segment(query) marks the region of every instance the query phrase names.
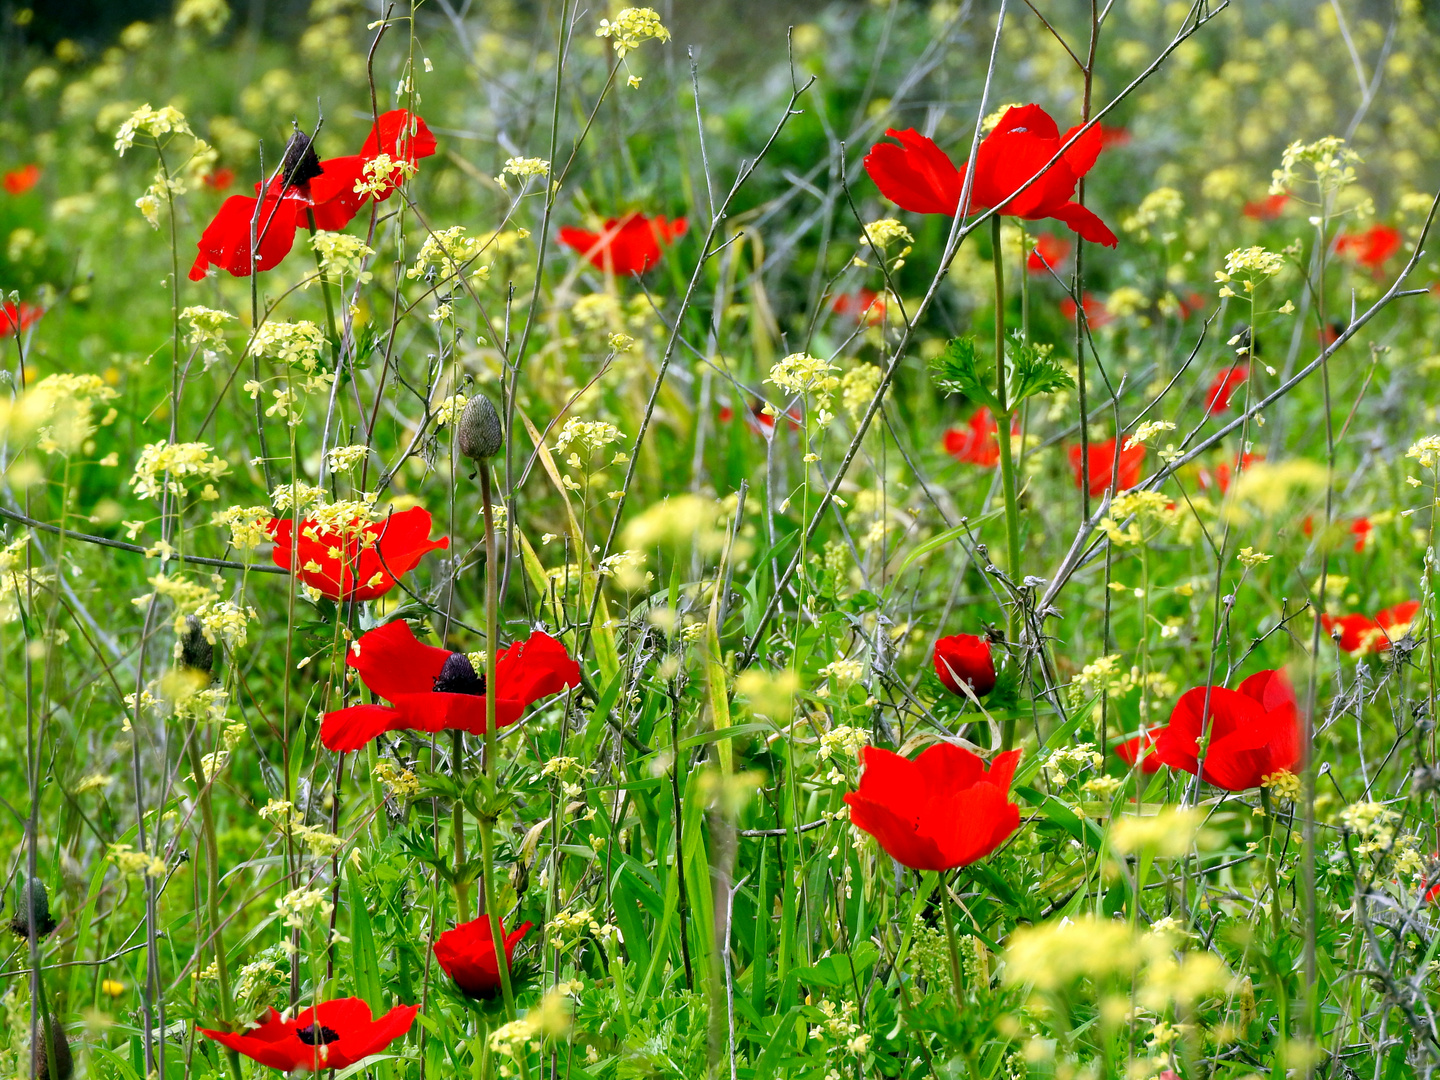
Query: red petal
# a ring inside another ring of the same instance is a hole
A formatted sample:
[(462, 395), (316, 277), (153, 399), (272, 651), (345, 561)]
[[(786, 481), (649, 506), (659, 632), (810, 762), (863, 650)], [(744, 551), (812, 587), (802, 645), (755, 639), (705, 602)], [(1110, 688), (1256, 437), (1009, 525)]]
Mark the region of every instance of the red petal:
[(368, 632), (358, 640), (358, 651), (352, 646), (347, 655), (347, 664), (358, 671), (366, 686), (379, 696), (394, 701), (400, 696), (432, 691), (435, 678), (439, 675), (450, 654), (448, 650), (424, 644), (417, 639), (409, 625), (402, 621), (395, 621)]
[[(1105, 142), (1102, 126), (1097, 122), (1077, 140), (1064, 154), (1064, 159), (1077, 179), (1083, 177), (1093, 166)], [(1068, 142), (1084, 125), (1078, 125), (1068, 130), (1060, 140), (1062, 144)]]
[(327, 713), (323, 717), (321, 727), (321, 742), (332, 752), (344, 753), (358, 750), (382, 733), (396, 729), (403, 716), (398, 710), (380, 705), (369, 704), (355, 706)]
[(875, 144), (864, 160), (864, 167), (883, 195), (904, 209), (919, 213), (932, 213), (954, 216), (963, 184), (963, 175), (932, 140), (912, 129), (901, 130), (889, 129), (886, 134), (898, 140), (902, 146), (882, 142)]
[(1085, 240), (1113, 248), (1118, 246), (1118, 238), (1100, 218), (1087, 208), (1075, 202), (1068, 202), (1050, 212), (1049, 216), (1061, 221), (1068, 226)]
[(542, 698), (580, 684), (582, 673), (577, 662), (570, 657), (561, 643), (538, 629), (523, 643), (517, 642), (496, 655), (496, 678), (499, 694), (503, 699), (519, 701), (522, 706), (527, 706)]
[(407, 110), (394, 110), (381, 114), (376, 120), (362, 149), (361, 156), (368, 161), (382, 152), (395, 159), (407, 158), (412, 161), (433, 155), (437, 149), (436, 139), (421, 117), (415, 114), (413, 128), (409, 123), (411, 115)]
[(889, 806), (872, 801), (855, 792), (845, 795), (844, 800), (849, 805), (852, 824), (873, 836), (888, 854), (903, 865), (919, 870), (947, 870), (943, 856), (933, 838), (918, 836), (915, 822), (899, 815)]

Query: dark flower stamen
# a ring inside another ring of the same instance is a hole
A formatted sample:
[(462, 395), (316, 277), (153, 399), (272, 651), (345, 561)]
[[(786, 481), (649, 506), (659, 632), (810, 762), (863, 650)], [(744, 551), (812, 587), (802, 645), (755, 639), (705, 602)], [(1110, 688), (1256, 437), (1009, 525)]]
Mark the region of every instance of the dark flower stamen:
[(434, 677), (433, 686), (434, 691), (440, 693), (450, 693), (480, 696), (486, 694), (486, 685), (483, 676), (476, 673), (465, 653), (451, 653), (446, 660), (439, 675)]
[(309, 1046), (328, 1045), (337, 1041), (341, 1038), (340, 1034), (331, 1028), (313, 1024), (306, 1027), (297, 1029), (295, 1033), (298, 1039)]

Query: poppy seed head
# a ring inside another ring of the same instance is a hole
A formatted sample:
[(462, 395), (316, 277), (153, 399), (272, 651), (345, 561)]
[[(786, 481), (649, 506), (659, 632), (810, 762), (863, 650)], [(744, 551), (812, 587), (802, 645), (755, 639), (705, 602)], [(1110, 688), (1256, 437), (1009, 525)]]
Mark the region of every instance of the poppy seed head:
[(452, 693), (476, 696), (484, 695), (486, 691), (484, 676), (477, 674), (466, 653), (451, 653), (445, 662), (440, 673), (434, 679), (433, 688), (436, 693)]
[(497, 455), (504, 443), (502, 425), (494, 405), (485, 397), (477, 395), (469, 400), (464, 409), (457, 427), (457, 444), (462, 455), (478, 463)]
[(285, 187), (294, 187), (307, 182), (321, 175), (323, 171), (310, 139), (305, 133), (297, 131), (292, 136), (286, 148), (282, 163), (281, 177)]
[[(38, 1044), (32, 1056), (32, 1077), (36, 1080), (70, 1080), (73, 1074), (73, 1059), (71, 1050), (63, 1031), (52, 1022), (46, 1024), (38, 1040)], [(53, 1044), (53, 1062), (50, 1051)]]
[(47, 888), (42, 880), (30, 878), (21, 890), (16, 912), (10, 924), (12, 931), (20, 937), (28, 938), (33, 924), (37, 939), (46, 937), (56, 929), (57, 925), (51, 914)]
[(213, 646), (205, 637), (203, 624), (198, 616), (192, 614), (185, 617), (185, 629), (181, 637), (180, 648), (180, 660), (183, 667), (208, 674), (213, 672), (214, 651)]

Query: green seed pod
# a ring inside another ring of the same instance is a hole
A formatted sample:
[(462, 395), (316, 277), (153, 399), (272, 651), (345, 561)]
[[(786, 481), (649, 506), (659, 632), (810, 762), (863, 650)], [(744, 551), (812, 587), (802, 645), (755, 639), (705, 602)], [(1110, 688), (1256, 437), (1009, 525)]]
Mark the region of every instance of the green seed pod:
[(479, 463), (494, 456), (503, 448), (504, 440), (501, 422), (495, 407), (486, 397), (477, 395), (469, 400), (462, 413), (457, 428), (457, 443), (461, 454)]

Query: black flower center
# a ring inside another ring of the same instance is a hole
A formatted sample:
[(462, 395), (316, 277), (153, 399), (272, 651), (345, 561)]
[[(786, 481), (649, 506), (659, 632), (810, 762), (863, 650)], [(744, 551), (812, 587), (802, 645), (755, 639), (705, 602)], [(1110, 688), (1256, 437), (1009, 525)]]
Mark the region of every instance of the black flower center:
[(331, 1028), (312, 1023), (311, 1025), (296, 1030), (296, 1037), (308, 1046), (328, 1045), (337, 1041), (341, 1038), (340, 1034)]
[(434, 678), (433, 685), (434, 692), (463, 694), (477, 696), (485, 695), (486, 685), (483, 676), (477, 674), (465, 653), (450, 653), (440, 673)]

